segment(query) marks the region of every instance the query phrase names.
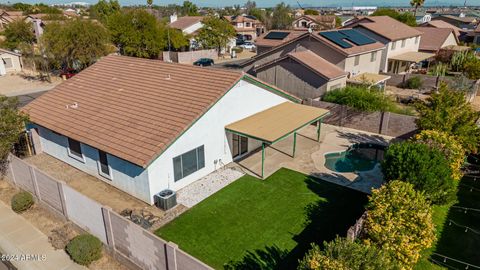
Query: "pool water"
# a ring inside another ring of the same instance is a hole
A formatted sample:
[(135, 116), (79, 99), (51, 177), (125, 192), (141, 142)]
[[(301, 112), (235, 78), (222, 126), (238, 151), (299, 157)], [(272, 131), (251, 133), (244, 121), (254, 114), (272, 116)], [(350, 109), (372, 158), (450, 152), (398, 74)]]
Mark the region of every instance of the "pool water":
[(345, 151), (325, 154), (325, 167), (333, 171), (338, 172), (349, 172), (368, 171), (373, 169), (383, 158), (386, 147), (381, 145), (364, 143), (359, 143), (351, 146)]

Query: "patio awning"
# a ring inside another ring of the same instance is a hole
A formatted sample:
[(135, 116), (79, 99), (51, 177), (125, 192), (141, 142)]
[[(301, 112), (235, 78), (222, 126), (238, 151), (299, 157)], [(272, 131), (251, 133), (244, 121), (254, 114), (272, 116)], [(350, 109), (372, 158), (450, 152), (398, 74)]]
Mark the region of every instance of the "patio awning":
[(328, 110), (290, 102), (286, 102), (268, 109), (228, 125), (224, 128), (228, 131), (258, 140), (270, 144), (272, 144), (291, 134), (307, 125), (315, 122), (326, 116), (329, 112)]
[(435, 54), (422, 52), (408, 52), (395, 56), (388, 58), (391, 60), (396, 60), (401, 61), (414, 63), (418, 63), (424, 60), (431, 58), (435, 56)]
[(366, 72), (368, 73), (363, 73), (355, 76), (349, 79), (348, 81), (352, 83), (361, 84), (377, 85), (384, 82), (389, 79), (391, 78), (391, 76), (379, 74), (371, 73)]

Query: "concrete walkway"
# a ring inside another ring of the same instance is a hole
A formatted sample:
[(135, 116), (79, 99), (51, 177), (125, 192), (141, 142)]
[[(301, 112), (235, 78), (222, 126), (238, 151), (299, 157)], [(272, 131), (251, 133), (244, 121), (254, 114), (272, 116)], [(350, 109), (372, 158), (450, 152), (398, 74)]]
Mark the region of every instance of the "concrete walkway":
[[(55, 250), (49, 242), (47, 237), (23, 217), (13, 212), (10, 207), (0, 201), (0, 252), (5, 256), (19, 256), (18, 260), (12, 260), (11, 263), (20, 270), (73, 270), (88, 269), (73, 262), (64, 250)], [(28, 256), (34, 257), (28, 261)]]

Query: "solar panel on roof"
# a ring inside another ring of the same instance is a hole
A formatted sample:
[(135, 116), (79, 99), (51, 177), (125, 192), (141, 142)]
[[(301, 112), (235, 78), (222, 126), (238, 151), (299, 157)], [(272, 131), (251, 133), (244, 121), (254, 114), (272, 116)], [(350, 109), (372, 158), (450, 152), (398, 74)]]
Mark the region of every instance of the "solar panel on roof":
[(350, 48), (353, 46), (343, 40), (344, 39), (347, 37), (337, 31), (332, 31), (330, 32), (320, 32), (319, 34), (332, 42), (343, 48)]
[(346, 30), (341, 30), (340, 32), (347, 37), (346, 38), (346, 39), (359, 46), (375, 43), (376, 41), (365, 35), (356, 30), (350, 29)]
[(270, 32), (263, 38), (265, 39), (269, 39), (282, 40), (288, 36), (289, 34), (289, 32)]

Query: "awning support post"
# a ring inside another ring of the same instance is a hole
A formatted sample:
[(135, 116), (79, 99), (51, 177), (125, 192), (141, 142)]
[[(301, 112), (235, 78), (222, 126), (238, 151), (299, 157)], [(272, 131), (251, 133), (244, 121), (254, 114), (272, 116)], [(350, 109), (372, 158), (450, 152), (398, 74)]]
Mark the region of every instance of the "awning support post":
[(296, 147), (296, 140), (297, 134), (298, 133), (294, 132), (293, 139), (293, 153), (292, 157), (294, 158), (295, 157)]
[(317, 123), (317, 142), (321, 141), (320, 140), (320, 135), (321, 129), (322, 119), (320, 119)]
[(262, 158), (261, 173), (261, 178), (264, 179), (264, 168), (265, 152), (265, 144), (266, 143), (262, 142)]

